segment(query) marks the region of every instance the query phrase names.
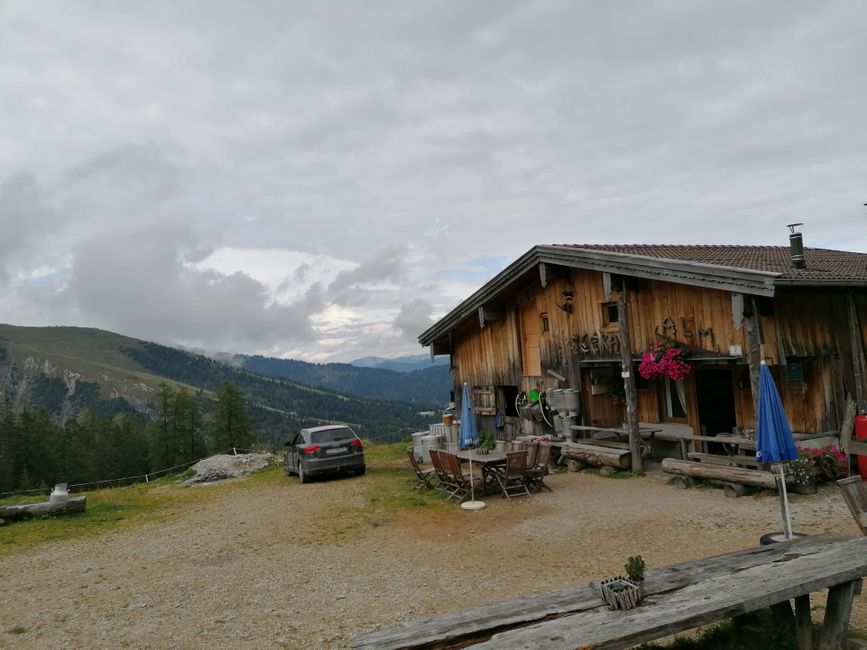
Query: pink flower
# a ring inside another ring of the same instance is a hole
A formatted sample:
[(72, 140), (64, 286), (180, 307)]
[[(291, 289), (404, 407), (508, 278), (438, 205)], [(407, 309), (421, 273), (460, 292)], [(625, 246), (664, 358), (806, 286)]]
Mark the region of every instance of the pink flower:
[(688, 376), (692, 369), (691, 365), (683, 359), (683, 349), (676, 347), (661, 346), (645, 353), (639, 365), (639, 373), (646, 379), (654, 379), (669, 378), (678, 382)]

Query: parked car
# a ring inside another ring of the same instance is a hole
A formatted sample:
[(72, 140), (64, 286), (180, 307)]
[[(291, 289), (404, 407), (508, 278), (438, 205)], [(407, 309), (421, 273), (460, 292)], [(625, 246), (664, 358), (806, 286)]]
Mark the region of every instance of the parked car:
[(362, 441), (349, 426), (342, 425), (328, 425), (301, 430), (292, 440), (285, 443), (287, 450), (283, 456), (286, 475), (297, 474), (302, 484), (308, 481), (311, 476), (344, 471), (352, 471), (358, 475), (363, 475), (366, 470), (365, 458)]

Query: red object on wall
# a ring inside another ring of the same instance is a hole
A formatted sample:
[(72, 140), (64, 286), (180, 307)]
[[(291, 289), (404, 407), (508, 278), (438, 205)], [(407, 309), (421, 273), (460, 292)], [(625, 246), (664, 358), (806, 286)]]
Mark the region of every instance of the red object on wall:
[[(860, 415), (855, 418), (854, 430), (855, 428), (855, 438), (859, 440), (867, 439), (867, 416), (863, 415)], [(867, 479), (867, 456), (859, 455), (857, 459), (858, 465), (858, 471), (862, 478), (863, 479)]]

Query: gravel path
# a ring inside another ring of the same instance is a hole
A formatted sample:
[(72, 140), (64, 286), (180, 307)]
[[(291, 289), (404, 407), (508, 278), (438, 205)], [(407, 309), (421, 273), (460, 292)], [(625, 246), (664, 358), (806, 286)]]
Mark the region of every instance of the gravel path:
[[(755, 546), (761, 533), (780, 529), (778, 502), (774, 497), (725, 498), (720, 490), (677, 490), (659, 473), (624, 481), (585, 474), (559, 474), (546, 479), (555, 491), (512, 502), (488, 497), (489, 508), (476, 514), (449, 507), (371, 516), (364, 489), (376, 480), (375, 469), (368, 476), (316, 482), (299, 487), (296, 478), (252, 484), (242, 481), (195, 506), (173, 513), (168, 519), (89, 539), (47, 544), (29, 552), (0, 560), (0, 647), (31, 648), (110, 647), (149, 648), (343, 648), (357, 634), (404, 620), (568, 585), (621, 572), (626, 557), (640, 552), (651, 567)], [(817, 496), (791, 496), (796, 531), (859, 534), (835, 488), (825, 486)], [(867, 629), (867, 596), (858, 596), (853, 617), (854, 625)], [(8, 633), (16, 625), (26, 629), (21, 635)]]

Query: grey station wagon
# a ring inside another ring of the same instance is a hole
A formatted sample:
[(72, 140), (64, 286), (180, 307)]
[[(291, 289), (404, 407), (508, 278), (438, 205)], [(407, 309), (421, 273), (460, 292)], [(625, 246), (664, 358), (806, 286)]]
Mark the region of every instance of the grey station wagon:
[(328, 425), (301, 430), (291, 441), (285, 443), (287, 450), (284, 456), (285, 471), (287, 475), (297, 474), (302, 485), (312, 476), (343, 471), (352, 471), (359, 475), (365, 474), (366, 468), (362, 442), (352, 429), (344, 425)]

